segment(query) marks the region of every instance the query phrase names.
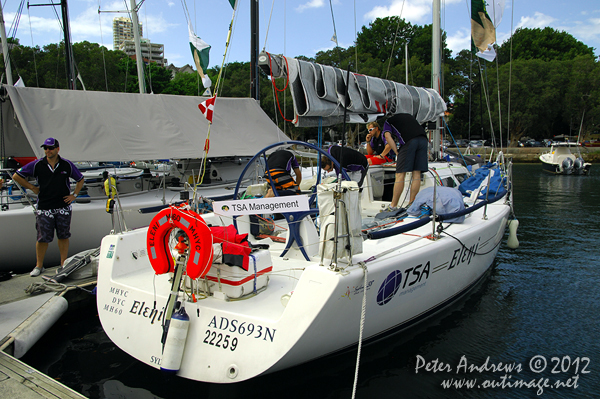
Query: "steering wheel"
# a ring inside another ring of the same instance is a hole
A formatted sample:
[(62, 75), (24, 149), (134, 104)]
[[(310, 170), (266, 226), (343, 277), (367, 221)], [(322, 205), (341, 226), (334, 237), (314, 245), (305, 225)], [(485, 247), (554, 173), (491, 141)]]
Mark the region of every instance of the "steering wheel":
[[(286, 247), (280, 256), (284, 256), (295, 241), (306, 260), (311, 260), (303, 246), (301, 236), (299, 230), (299, 225), (298, 221), (302, 220), (304, 217), (318, 213), (318, 209), (312, 207), (316, 201), (316, 187), (309, 201), (311, 208), (309, 211), (292, 212), (282, 213), (288, 223), (289, 229), (289, 237), (287, 241)], [(266, 158), (266, 151), (279, 146), (300, 145), (315, 150), (318, 154), (324, 155), (331, 160), (337, 169), (341, 171), (342, 178), (349, 181), (350, 179), (346, 171), (342, 168), (338, 161), (333, 158), (329, 153), (313, 145), (299, 141), (290, 140), (290, 141), (279, 142), (266, 147), (260, 151), (251, 159), (244, 168), (236, 185), (233, 198), (238, 200), (239, 189), (246, 172), (256, 159), (262, 155)], [(269, 169), (267, 164), (267, 174), (272, 189), (275, 196), (279, 196), (272, 179), (270, 177)], [(319, 172), (317, 179), (317, 186), (320, 182), (321, 176), (321, 156), (319, 155), (317, 165)], [(233, 224), (237, 230), (237, 217), (233, 216)]]
[[(318, 154), (324, 155), (333, 162), (337, 170), (341, 170), (342, 177), (345, 181), (350, 179), (346, 171), (342, 168), (338, 161), (333, 158), (329, 153), (311, 144), (305, 142), (293, 140), (279, 142), (268, 146), (259, 151), (254, 157), (252, 157), (244, 168), (237, 182), (234, 192), (233, 199), (238, 199), (239, 189), (245, 174), (254, 161), (262, 155), (264, 155), (266, 162), (266, 152), (271, 149), (276, 147), (294, 145), (300, 145), (317, 151)], [(319, 173), (317, 179), (317, 184), (319, 184), (321, 176), (320, 170), (321, 166), (321, 158), (319, 155), (317, 166), (319, 169)], [(270, 179), (270, 184), (275, 196), (279, 196), (276, 190), (272, 179)], [(270, 175), (267, 168), (267, 174), (270, 178)]]

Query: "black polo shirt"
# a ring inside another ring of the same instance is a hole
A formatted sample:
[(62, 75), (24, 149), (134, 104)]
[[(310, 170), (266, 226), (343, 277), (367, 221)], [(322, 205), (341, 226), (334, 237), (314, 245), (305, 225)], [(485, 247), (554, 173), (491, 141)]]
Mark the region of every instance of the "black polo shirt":
[(26, 179), (31, 176), (36, 178), (40, 189), (37, 208), (40, 210), (47, 210), (64, 208), (70, 206), (64, 202), (64, 197), (70, 195), (70, 177), (78, 182), (83, 179), (83, 175), (71, 161), (58, 156), (58, 160), (54, 171), (48, 162), (46, 157), (38, 159), (27, 164), (16, 172), (20, 176)]

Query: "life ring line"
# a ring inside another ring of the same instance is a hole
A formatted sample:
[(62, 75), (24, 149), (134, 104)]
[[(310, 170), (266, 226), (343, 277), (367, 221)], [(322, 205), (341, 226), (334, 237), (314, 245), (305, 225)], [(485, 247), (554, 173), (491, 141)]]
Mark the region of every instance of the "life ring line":
[(213, 262), (213, 234), (200, 215), (180, 207), (171, 206), (160, 211), (153, 218), (148, 228), (147, 237), (147, 249), (151, 265), (157, 274), (162, 274), (174, 271), (174, 261), (168, 245), (169, 235), (174, 228), (182, 229), (188, 237), (189, 243), (189, 254), (186, 266), (186, 274), (193, 279), (204, 277), (208, 272)]

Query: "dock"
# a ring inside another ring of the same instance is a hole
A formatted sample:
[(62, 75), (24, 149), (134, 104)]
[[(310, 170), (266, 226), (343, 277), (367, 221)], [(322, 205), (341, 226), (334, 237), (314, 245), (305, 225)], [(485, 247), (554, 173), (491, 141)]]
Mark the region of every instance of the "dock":
[(0, 351), (0, 397), (7, 398), (61, 398), (86, 398), (70, 388), (33, 368), (4, 352)]
[[(40, 277), (33, 278), (26, 274), (14, 276), (8, 280), (0, 282), (0, 350), (0, 398), (84, 398), (84, 396), (46, 375), (18, 360), (42, 337), (67, 310), (82, 306), (94, 297), (89, 293), (96, 285), (96, 276), (74, 280), (68, 279), (58, 283), (49, 282)], [(55, 273), (57, 268), (49, 268), (42, 274), (51, 278)]]

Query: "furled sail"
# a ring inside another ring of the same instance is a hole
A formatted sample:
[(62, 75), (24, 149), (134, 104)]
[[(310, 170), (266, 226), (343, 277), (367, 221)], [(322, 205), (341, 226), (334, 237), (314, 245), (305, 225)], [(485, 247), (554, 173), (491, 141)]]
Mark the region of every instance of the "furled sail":
[(274, 79), (287, 76), (294, 105), (294, 124), (299, 127), (308, 127), (322, 125), (328, 126), (343, 122), (344, 110), (343, 106), (347, 85), (349, 98), (347, 113), (347, 123), (368, 123), (382, 116), (403, 113), (411, 114), (421, 123), (434, 120), (446, 111), (446, 104), (438, 93), (432, 89), (410, 86), (383, 79), (350, 72), (349, 82), (346, 82), (347, 72), (338, 68), (268, 53), (263, 51), (259, 56), (259, 66)]

